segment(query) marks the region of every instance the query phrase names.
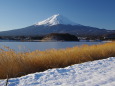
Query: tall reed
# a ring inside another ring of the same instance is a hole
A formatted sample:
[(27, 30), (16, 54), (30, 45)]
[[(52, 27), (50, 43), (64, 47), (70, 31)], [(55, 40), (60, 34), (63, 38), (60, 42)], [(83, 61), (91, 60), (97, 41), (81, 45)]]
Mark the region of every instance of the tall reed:
[(102, 44), (89, 46), (89, 45), (76, 46), (72, 48), (60, 49), (59, 50), (53, 49), (48, 50), (44, 51), (40, 51), (38, 50), (31, 52), (16, 52), (13, 50), (12, 50), (7, 47), (7, 51), (0, 49), (0, 79), (7, 78), (7, 76), (12, 77), (16, 77), (31, 73), (43, 71), (47, 69), (54, 68), (60, 68), (84, 62), (96, 60), (103, 59), (110, 57), (115, 57), (115, 42), (110, 42), (112, 43), (108, 43)]

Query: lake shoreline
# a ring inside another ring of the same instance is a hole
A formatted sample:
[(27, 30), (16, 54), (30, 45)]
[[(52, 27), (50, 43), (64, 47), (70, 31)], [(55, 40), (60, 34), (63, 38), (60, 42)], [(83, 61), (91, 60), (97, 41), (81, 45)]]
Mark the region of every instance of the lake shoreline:
[(48, 41), (44, 40), (0, 40), (0, 42), (113, 42), (110, 40), (84, 40), (74, 41), (70, 41), (58, 40), (46, 40)]

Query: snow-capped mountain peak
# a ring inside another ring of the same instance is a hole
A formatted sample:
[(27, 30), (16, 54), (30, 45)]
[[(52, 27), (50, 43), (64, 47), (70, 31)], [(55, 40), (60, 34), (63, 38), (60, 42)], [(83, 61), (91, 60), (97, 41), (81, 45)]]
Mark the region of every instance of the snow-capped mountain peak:
[(80, 25), (78, 24), (73, 22), (67, 18), (59, 14), (55, 14), (57, 15), (53, 15), (52, 17), (47, 18), (47, 19), (37, 23), (37, 24), (34, 25), (40, 25), (51, 26), (60, 24), (69, 25)]

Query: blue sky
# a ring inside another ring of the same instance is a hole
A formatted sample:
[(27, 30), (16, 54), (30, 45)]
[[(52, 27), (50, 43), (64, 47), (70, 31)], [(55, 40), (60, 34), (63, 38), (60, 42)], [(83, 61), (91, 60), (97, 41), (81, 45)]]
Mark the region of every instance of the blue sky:
[(97, 27), (99, 28), (112, 29), (114, 30), (115, 28), (115, 0), (0, 0), (0, 31), (10, 30), (12, 29), (16, 29), (29, 26), (34, 24), (38, 22), (39, 21), (43, 20), (55, 14), (60, 14), (64, 16), (69, 18), (71, 20), (75, 22), (83, 25)]

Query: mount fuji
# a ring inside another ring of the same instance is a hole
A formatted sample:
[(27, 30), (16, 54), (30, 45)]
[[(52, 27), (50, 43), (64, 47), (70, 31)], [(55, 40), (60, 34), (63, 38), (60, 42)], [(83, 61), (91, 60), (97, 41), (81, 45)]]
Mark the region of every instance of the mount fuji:
[(79, 24), (76, 23), (61, 15), (57, 14), (58, 15), (54, 15), (51, 17), (47, 18), (47, 19), (42, 21), (30, 26), (24, 28), (7, 31), (4, 31), (0, 32), (0, 36), (41, 36), (46, 35), (52, 33), (67, 33), (78, 36), (97, 36), (107, 34), (115, 33), (115, 30), (109, 30), (96, 28), (94, 27), (86, 26)]

